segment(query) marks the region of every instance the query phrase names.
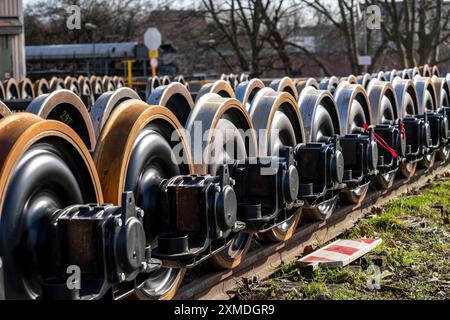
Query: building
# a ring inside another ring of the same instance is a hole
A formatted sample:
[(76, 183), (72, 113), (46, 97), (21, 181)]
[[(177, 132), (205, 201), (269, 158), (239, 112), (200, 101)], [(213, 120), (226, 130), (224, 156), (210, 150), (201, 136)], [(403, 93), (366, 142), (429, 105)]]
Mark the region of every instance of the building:
[(25, 75), (26, 71), (25, 62), (24, 37), (24, 30), (23, 9), (22, 0), (1, 0), (0, 3), (0, 80), (10, 77), (13, 77), (18, 80), (22, 79)]

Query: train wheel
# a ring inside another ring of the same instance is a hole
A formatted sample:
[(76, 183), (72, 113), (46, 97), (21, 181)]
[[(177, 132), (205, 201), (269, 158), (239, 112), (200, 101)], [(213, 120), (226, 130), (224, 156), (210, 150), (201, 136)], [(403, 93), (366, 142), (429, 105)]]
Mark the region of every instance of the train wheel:
[(209, 265), (215, 269), (224, 270), (230, 270), (241, 264), (241, 263), (247, 252), (250, 246), (252, 239), (252, 234), (246, 233), (239, 233), (232, 241), (232, 242), (227, 248), (211, 257), (207, 262)]
[[(133, 191), (136, 198), (136, 205), (145, 210), (146, 230), (147, 242), (155, 248), (158, 235), (159, 216), (150, 210), (152, 198), (151, 193), (155, 185), (160, 183), (162, 179), (166, 179), (181, 174), (189, 174), (193, 172), (192, 162), (190, 158), (189, 146), (183, 132), (179, 131), (182, 127), (172, 112), (166, 108), (158, 106), (150, 106), (143, 101), (135, 100), (128, 100), (119, 105), (110, 116), (108, 121), (103, 129), (94, 154), (94, 158), (101, 180), (106, 202), (120, 205), (122, 192), (126, 190)], [(184, 270), (164, 267), (154, 273), (140, 286), (136, 295), (139, 298), (166, 299), (173, 297), (183, 278)], [(180, 165), (172, 160), (174, 146), (178, 143), (171, 141), (172, 132), (178, 132), (182, 143), (184, 160)]]
[(380, 189), (385, 190), (389, 188), (393, 185), (396, 175), (396, 171), (394, 172), (388, 172), (383, 174), (379, 174), (374, 177), (373, 182), (374, 186), (375, 186)]
[(306, 79), (296, 80), (295, 83), (299, 97), (300, 98), (302, 92), (305, 88), (312, 87), (316, 89), (319, 89), (319, 84), (315, 78), (310, 78)]
[(195, 102), (199, 101), (201, 97), (209, 93), (213, 93), (217, 94), (222, 97), (227, 98), (235, 98), (235, 93), (229, 82), (228, 82), (224, 80), (219, 80), (212, 83), (208, 83), (203, 86), (198, 93)]
[(104, 92), (114, 91), (116, 89), (111, 77), (107, 76), (104, 76), (102, 80), (103, 93)]
[(80, 87), (80, 96), (88, 111), (90, 111), (92, 106), (93, 106), (95, 100), (91, 85), (89, 79), (89, 78), (81, 76), (78, 78), (78, 82)]
[(100, 135), (102, 129), (108, 120), (110, 115), (119, 104), (127, 100), (134, 99), (140, 100), (139, 95), (133, 90), (127, 87), (123, 87), (112, 92), (106, 92), (99, 96), (92, 108), (90, 114), (96, 138), (98, 139)]
[(344, 200), (344, 202), (357, 205), (358, 204), (362, 203), (369, 189), (369, 183), (362, 185), (350, 190), (346, 190), (340, 193), (340, 197)]
[(11, 100), (20, 99), (20, 94), (17, 82), (16, 81), (14, 78), (11, 78), (7, 80), (4, 80), (3, 85), (4, 83), (5, 99), (7, 100)]
[[(306, 86), (300, 95), (298, 104), (300, 107), (301, 117), (305, 134), (305, 141), (309, 143), (329, 143), (334, 138), (332, 137), (341, 135), (341, 128), (338, 110), (333, 97), (329, 91), (316, 89), (312, 86)], [(308, 206), (303, 208), (302, 221), (322, 221), (328, 219), (335, 210), (338, 197), (340, 191), (336, 190), (332, 195), (327, 195), (319, 202), (314, 202), (314, 206)], [(339, 174), (336, 170), (333, 180), (339, 180), (340, 184), (343, 178), (338, 179)], [(336, 161), (339, 155), (336, 152)], [(315, 173), (310, 171), (310, 175)]]
[(175, 114), (182, 125), (186, 123), (188, 117), (194, 104), (194, 102), (188, 90), (185, 86), (178, 82), (174, 82), (167, 85), (161, 86), (156, 88), (147, 99), (147, 103), (150, 105), (157, 105), (164, 106), (171, 110)]
[[(336, 103), (340, 112), (341, 126), (341, 134), (353, 134), (363, 132), (363, 124), (372, 125), (372, 121), (368, 98), (365, 90), (361, 85), (353, 84), (345, 81), (340, 83), (335, 92)], [(355, 204), (361, 203), (368, 191), (370, 182), (362, 183), (351, 189), (345, 189), (340, 194), (341, 199), (348, 203)], [(373, 159), (378, 159), (377, 150), (375, 147), (376, 152), (372, 151)], [(377, 162), (368, 162), (373, 166), (372, 171), (376, 166)]]
[(18, 85), (19, 90), (21, 99), (32, 99), (34, 98), (34, 94), (33, 85), (30, 79), (26, 78), (20, 81)]
[(186, 86), (186, 81), (183, 75), (179, 75), (174, 78), (174, 82), (178, 82), (185, 86)]
[(242, 82), (237, 86), (235, 91), (236, 95), (236, 98), (245, 106), (246, 110), (249, 110), (250, 108), (251, 103), (255, 97), (258, 92), (265, 87), (264, 83), (259, 79), (253, 79), (248, 81)]
[(50, 88), (50, 92), (52, 92), (57, 90), (66, 89), (65, 84), (63, 80), (61, 78), (53, 77), (50, 81), (50, 85), (49, 83)]
[(162, 85), (164, 86), (168, 86), (171, 82), (171, 81), (170, 77), (166, 75), (167, 76), (163, 76), (163, 78), (161, 80)]
[(0, 119), (4, 118), (12, 114), (12, 113), (6, 105), (4, 105), (4, 103), (0, 101)]
[(34, 299), (40, 296), (40, 281), (43, 276), (39, 271), (42, 266), (41, 258), (48, 257), (49, 252), (45, 244), (47, 230), (45, 226), (52, 213), (59, 208), (64, 208), (73, 204), (88, 203), (103, 203), (101, 188), (94, 163), (83, 142), (72, 129), (60, 122), (42, 119), (29, 113), (18, 113), (3, 119), (0, 123), (0, 139), (2, 147), (0, 154), (0, 162), (2, 166), (0, 170), (0, 254), (4, 263), (6, 294), (6, 299)]
[(157, 76), (153, 76), (155, 77), (152, 77), (147, 80), (146, 89), (146, 98), (147, 100), (156, 88), (162, 85), (161, 83), (161, 79)]
[(0, 100), (5, 100), (6, 95), (3, 84), (0, 81)]
[(329, 78), (325, 78), (320, 82), (319, 87), (322, 90), (326, 90), (330, 91), (331, 94), (334, 95), (336, 89), (339, 84), (339, 80), (337, 77), (333, 76)]
[[(399, 119), (399, 115), (397, 101), (394, 87), (388, 82), (375, 79), (372, 79), (367, 86), (367, 92), (370, 104), (372, 115), (372, 119), (376, 125), (390, 124), (393, 123)], [(398, 170), (395, 166), (393, 170), (391, 166), (391, 172), (381, 172), (376, 175), (373, 181), (373, 185), (380, 189), (389, 189), (393, 184)], [(385, 75), (380, 73), (379, 76), (383, 76)], [(406, 137), (404, 141), (406, 145)]]
[[(304, 136), (303, 127), (297, 104), (291, 95), (285, 92), (275, 92), (272, 88), (267, 88), (260, 91), (254, 98), (250, 108), (249, 113), (254, 128), (258, 134), (262, 133), (266, 136), (258, 137), (259, 145), (258, 151), (260, 156), (278, 156), (282, 147), (290, 147), (294, 148), (298, 143), (304, 142)], [(300, 219), (301, 209), (297, 209), (292, 214), (291, 219), (268, 231), (257, 235), (258, 239), (267, 242), (278, 242), (287, 240), (292, 236)], [(273, 137), (272, 132), (277, 132), (276, 137)]]
[(425, 169), (430, 169), (435, 164), (436, 158), (436, 152), (432, 152), (430, 155), (430, 153), (425, 155), (422, 161), (419, 162), (421, 167)]
[(346, 81), (350, 84), (358, 84), (357, 79), (355, 75), (352, 74), (350, 75), (349, 76), (342, 79), (342, 80)]
[[(241, 103), (237, 100), (233, 98), (224, 98), (214, 93), (207, 93), (196, 104), (189, 117), (186, 126), (191, 136), (191, 149), (194, 155), (195, 171), (196, 174), (215, 174), (223, 163), (228, 163), (251, 156), (255, 156), (257, 151), (256, 140), (250, 118)], [(217, 268), (224, 269), (230, 269), (240, 264), (248, 249), (251, 243), (252, 235), (248, 233), (240, 232), (233, 237), (229, 246), (208, 260), (210, 264)], [(198, 137), (195, 135), (198, 131), (202, 134)], [(198, 128), (198, 124), (201, 124), (201, 128)], [(219, 135), (223, 138), (219, 139)]]
[(289, 220), (284, 222), (276, 227), (266, 232), (257, 234), (257, 239), (264, 243), (282, 242), (286, 241), (291, 238), (295, 231), (302, 215), (302, 208), (296, 210), (296, 211)]
[(81, 92), (79, 84), (77, 79), (69, 76), (67, 76), (64, 81), (65, 87), (67, 89), (73, 92), (77, 95), (80, 96)]
[(92, 124), (89, 114), (84, 104), (79, 96), (69, 90), (63, 89), (48, 94), (42, 95), (34, 99), (31, 104), (27, 107), (26, 111), (37, 115), (45, 119), (57, 120), (64, 123), (70, 127), (81, 137), (88, 149), (92, 151), (95, 147), (96, 141)]
[(415, 173), (417, 168), (417, 163), (413, 163), (404, 162), (399, 165), (399, 171), (398, 171), (401, 177), (408, 178), (412, 177)]
[(50, 90), (49, 85), (46, 79), (42, 78), (42, 79), (35, 81), (34, 86), (33, 84), (34, 96), (36, 97), (40, 96), (39, 95), (48, 93)]
[(448, 145), (446, 145), (442, 147), (437, 151), (437, 158), (442, 161), (446, 161), (449, 157), (450, 153), (450, 146)]
[(120, 88), (125, 87), (125, 83), (123, 78), (122, 77), (114, 76), (112, 79), (113, 82), (116, 89), (116, 90)]
[(100, 78), (96, 76), (91, 76), (89, 80), (89, 81), (91, 85), (92, 91), (94, 95), (94, 99), (97, 100), (100, 95), (104, 92), (103, 90), (103, 86)]
[(292, 95), (292, 97), (296, 100), (294, 101), (298, 101), (299, 95), (296, 87), (294, 82), (291, 78), (287, 77), (285, 77), (281, 79), (274, 80), (270, 83), (269, 87), (273, 88), (275, 91), (282, 92), (286, 92)]
[(363, 74), (365, 75), (361, 75), (357, 76), (357, 78), (358, 84), (362, 85), (367, 91), (367, 87), (372, 78), (371, 79), (371, 75), (367, 73)]
[[(405, 80), (400, 78), (396, 76), (397, 72), (396, 70), (391, 70), (391, 77), (393, 77), (392, 84), (396, 92), (397, 100), (398, 100), (399, 116), (403, 119), (410, 117), (415, 117), (419, 112), (418, 100), (419, 100), (416, 89), (414, 85), (411, 80)], [(398, 173), (400, 177), (407, 178), (412, 177), (415, 173), (417, 169), (417, 162), (412, 163), (405, 161), (400, 164)]]

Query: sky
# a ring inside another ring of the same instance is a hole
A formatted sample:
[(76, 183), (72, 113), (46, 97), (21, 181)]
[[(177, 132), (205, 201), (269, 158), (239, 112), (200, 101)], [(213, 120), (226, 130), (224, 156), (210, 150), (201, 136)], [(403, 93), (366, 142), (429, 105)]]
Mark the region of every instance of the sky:
[[(195, 2), (192, 2), (195, 0), (175, 0), (173, 1), (169, 1), (170, 4), (171, 2), (172, 7), (178, 7), (176, 6), (183, 7), (187, 4), (190, 5)], [(38, 2), (43, 0), (22, 0), (23, 2), (24, 7), (25, 7), (29, 4), (37, 3)], [(164, 1), (164, 0), (155, 0), (160, 2)], [(146, 0), (149, 1), (156, 1), (154, 0)], [(198, 3), (200, 3), (201, 2), (196, 2)], [(168, 0), (165, 0), (166, 1)]]

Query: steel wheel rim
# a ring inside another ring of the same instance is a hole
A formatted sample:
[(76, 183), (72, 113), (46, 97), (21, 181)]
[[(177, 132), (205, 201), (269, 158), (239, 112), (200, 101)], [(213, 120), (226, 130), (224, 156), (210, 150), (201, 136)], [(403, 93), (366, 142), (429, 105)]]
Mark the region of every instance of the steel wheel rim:
[(23, 99), (32, 99), (34, 98), (34, 94), (33, 85), (30, 79), (26, 78), (22, 80), (19, 83), (20, 98)]
[[(198, 119), (202, 119), (202, 137), (205, 129), (213, 129), (223, 130), (226, 128), (237, 128), (245, 130), (253, 128), (250, 118), (242, 105), (238, 100), (231, 98), (224, 98), (214, 93), (207, 93), (198, 100), (187, 121), (186, 126), (192, 137), (195, 129), (195, 124)], [(251, 242), (252, 235), (248, 233), (240, 232), (230, 240), (230, 245), (211, 258), (210, 262), (215, 265), (222, 268), (231, 268), (239, 264), (241, 259), (245, 254)], [(208, 173), (215, 174), (218, 167), (217, 162), (211, 163), (211, 149), (213, 146), (214, 138), (213, 134), (215, 130), (211, 130), (207, 138), (202, 144), (202, 152), (207, 151), (207, 160), (202, 157), (200, 165), (196, 163), (196, 174), (202, 174)], [(242, 156), (245, 157), (257, 150), (256, 145), (256, 140), (252, 133), (248, 148)], [(237, 157), (230, 158), (227, 153), (217, 144), (219, 150), (218, 154), (215, 158), (224, 160), (240, 159)], [(233, 131), (234, 136), (225, 136), (226, 140), (237, 136), (241, 150), (238, 154), (242, 153), (243, 139), (239, 138), (240, 133)], [(195, 153), (196, 146), (193, 144), (191, 149)], [(191, 143), (194, 143), (193, 138)]]
[[(246, 250), (251, 238), (251, 234), (240, 232), (230, 241), (230, 245), (222, 251), (220, 253), (225, 260), (232, 261), (243, 254)], [(208, 172), (212, 174), (216, 174), (218, 169), (218, 163), (232, 163), (234, 159), (216, 144), (212, 145), (217, 146), (222, 150), (215, 159), (208, 167)], [(238, 130), (238, 127), (234, 124), (232, 115), (228, 114), (224, 114), (222, 118), (218, 122), (215, 128), (220, 131), (231, 129), (232, 130)], [(237, 156), (233, 158), (238, 160), (239, 158), (244, 159), (246, 153), (245, 142), (243, 138), (235, 135), (233, 140), (237, 150)], [(225, 141), (230, 142), (232, 137), (226, 136)]]
[(106, 92), (100, 95), (97, 100), (94, 104), (89, 114), (93, 125), (95, 135), (98, 140), (100, 135), (103, 128), (104, 127), (113, 111), (123, 102), (127, 100), (133, 99), (140, 100), (139, 95), (133, 90), (129, 88), (125, 87), (114, 91), (115, 92)]
[(349, 115), (348, 130), (349, 133), (361, 133), (363, 125), (368, 123), (367, 122), (366, 117), (364, 111), (364, 109), (360, 102), (355, 99), (354, 99), (351, 104)]
[[(4, 268), (10, 268), (7, 281), (13, 283), (13, 290), (9, 289), (11, 298), (30, 299), (36, 299), (39, 293), (36, 284), (40, 283), (38, 274), (29, 271), (37, 269), (34, 259), (41, 254), (45, 247), (35, 242), (43, 240), (42, 229), (32, 232), (31, 226), (47, 221), (54, 209), (67, 207), (68, 205), (82, 203), (103, 203), (101, 189), (94, 165), (86, 148), (83, 143), (73, 130), (59, 122), (42, 120), (35, 116), (23, 113), (10, 116), (0, 124), (0, 136), (13, 137), (5, 146), (4, 163), (0, 184), (1, 208), (1, 226), (5, 231), (1, 232), (2, 244), (9, 247), (18, 244), (10, 249), (1, 246), (2, 256), (11, 266), (6, 263)], [(21, 264), (25, 269), (17, 268), (17, 259), (21, 259)], [(21, 232), (26, 231), (30, 235), (23, 240)], [(8, 236), (7, 229), (14, 230), (13, 234)], [(15, 122), (19, 124), (15, 128), (9, 124)], [(26, 250), (25, 245), (36, 244)], [(26, 188), (17, 188), (18, 184)], [(12, 136), (10, 131), (16, 132)], [(16, 227), (10, 229), (11, 224)], [(12, 257), (11, 250), (15, 252)]]
[(20, 97), (19, 89), (17, 84), (13, 77), (12, 79), (6, 80), (4, 81), (5, 87), (5, 96), (6, 100), (12, 100), (19, 99)]
[(439, 158), (441, 161), (445, 161), (449, 158), (450, 152), (450, 146), (447, 144), (439, 149), (438, 154)]
[(335, 133), (335, 129), (332, 118), (327, 109), (323, 104), (319, 104), (316, 109), (314, 116), (312, 129), (311, 136), (311, 142), (317, 142), (324, 141), (331, 137), (333, 137)]
[(432, 151), (434, 152), (428, 153), (426, 154), (421, 162), (421, 166), (425, 168), (425, 169), (429, 169), (434, 165), (436, 156), (436, 152)]
[(92, 123), (87, 109), (79, 96), (72, 92), (66, 89), (64, 89), (44, 95), (42, 95), (33, 100), (31, 104), (27, 107), (26, 111), (37, 115), (45, 119), (57, 120), (67, 124), (70, 127), (80, 136), (89, 150), (93, 150), (96, 144), (96, 140)]
[(12, 114), (12, 113), (9, 109), (4, 103), (0, 101), (0, 121), (3, 117), (4, 118)]
[[(148, 146), (153, 147), (152, 141), (146, 139), (155, 135), (166, 133), (165, 128), (170, 131), (164, 137), (169, 144), (171, 132), (176, 129), (181, 129), (181, 125), (173, 114), (166, 108), (158, 106), (150, 106), (139, 100), (127, 100), (119, 105), (106, 124), (94, 154), (94, 158), (101, 177), (106, 201), (120, 204), (120, 193), (124, 190), (135, 190), (142, 185), (141, 193), (136, 192), (137, 206), (145, 208), (152, 204), (143, 202), (141, 194), (145, 192), (144, 184), (136, 185), (136, 181), (140, 182), (141, 178), (145, 180), (149, 177), (147, 173), (152, 173), (152, 168), (146, 161), (152, 157), (151, 153), (145, 153)], [(165, 268), (152, 274), (150, 279), (143, 282), (136, 294), (141, 298), (151, 298), (168, 299), (172, 298), (184, 275), (184, 269)], [(183, 162), (189, 165), (180, 165), (179, 173), (188, 174), (193, 172), (190, 150), (183, 132), (179, 132), (187, 159)], [(140, 175), (140, 167), (146, 171), (145, 175)], [(117, 158), (115, 164), (107, 159), (111, 158)], [(151, 219), (148, 215), (143, 219)], [(177, 172), (171, 172), (167, 177)], [(155, 239), (146, 239), (150, 242)], [(158, 141), (162, 143), (161, 136)], [(110, 146), (114, 142), (114, 147)]]
[(403, 177), (408, 178), (412, 177), (415, 173), (417, 168), (417, 163), (405, 162), (403, 163), (401, 163), (399, 167), (399, 171)]
[[(258, 135), (261, 129), (267, 130), (264, 141), (259, 137), (259, 151), (259, 156), (276, 156), (280, 154), (280, 149), (284, 147), (294, 147), (299, 143), (304, 141), (304, 135), (303, 124), (301, 120), (298, 106), (289, 93), (281, 92), (276, 92), (272, 89), (266, 88), (257, 94), (249, 110), (252, 123)], [(290, 237), (298, 222), (301, 211), (296, 210), (289, 219), (280, 224), (264, 234), (258, 237), (263, 240), (267, 238), (271, 241), (283, 241)], [(272, 130), (278, 130), (276, 138), (271, 135)]]
[[(135, 142), (128, 165), (125, 183), (125, 190), (132, 190), (136, 198), (136, 204), (148, 212), (152, 210), (146, 210), (144, 203), (148, 193), (149, 187), (158, 186), (162, 179), (166, 179), (180, 174), (179, 166), (171, 162), (171, 147), (164, 137), (158, 132), (158, 128), (150, 124), (140, 132), (138, 139)], [(172, 289), (174, 282), (182, 271), (181, 269), (167, 268), (163, 267), (158, 270), (151, 273), (150, 278), (146, 280), (140, 290), (144, 294), (150, 297), (159, 296), (163, 296)], [(154, 247), (157, 239), (155, 230), (149, 231), (147, 228), (146, 235), (149, 243)], [(146, 214), (145, 219), (156, 219), (147, 215)], [(153, 183), (147, 183), (150, 179)], [(152, 222), (151, 226), (157, 225)], [(171, 167), (166, 167), (172, 163)], [(149, 235), (153, 238), (148, 239)]]
[(147, 103), (151, 105), (158, 105), (165, 106), (175, 114), (182, 125), (185, 124), (192, 108), (193, 108), (194, 102), (189, 92), (185, 86), (178, 82), (173, 82), (166, 86), (161, 86), (155, 89), (147, 100)]

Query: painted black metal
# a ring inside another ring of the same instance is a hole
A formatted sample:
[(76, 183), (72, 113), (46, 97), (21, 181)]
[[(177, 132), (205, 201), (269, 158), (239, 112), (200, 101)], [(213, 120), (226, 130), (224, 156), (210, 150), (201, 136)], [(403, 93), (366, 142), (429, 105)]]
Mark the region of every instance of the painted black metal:
[(221, 166), (217, 176), (178, 176), (161, 182), (159, 199), (155, 204), (155, 210), (162, 212), (161, 216), (165, 217), (160, 224), (161, 234), (158, 239), (158, 245), (153, 254), (167, 265), (174, 267), (183, 267), (192, 268), (228, 246), (229, 242), (237, 232), (244, 231), (250, 233), (267, 231), (291, 219), (303, 202), (297, 198), (299, 186), (299, 179), (293, 155), (293, 149), (288, 147), (282, 150), (280, 157), (268, 157), (248, 158), (229, 165)]
[(160, 185), (160, 195), (154, 209), (160, 210), (162, 218), (160, 227), (161, 233), (158, 239), (158, 245), (153, 252), (154, 256), (162, 260), (166, 265), (191, 268), (227, 247), (235, 234), (245, 228), (245, 224), (237, 220), (237, 204), (236, 195), (233, 189), (234, 180), (230, 178), (230, 169), (226, 165), (219, 168), (219, 175), (215, 176), (208, 175), (202, 176), (189, 175), (185, 176), (177, 176), (164, 181)]
[(338, 136), (333, 138), (329, 138), (329, 143), (315, 143), (299, 144), (295, 149), (295, 157), (300, 175), (300, 189), (299, 198), (309, 202), (312, 204), (317, 202), (317, 200), (325, 196), (330, 191), (337, 191), (343, 187), (344, 160)]
[(4, 278), (3, 269), (3, 262), (0, 256), (0, 300), (4, 300), (5, 298)]
[[(133, 281), (139, 273), (148, 273), (160, 267), (160, 261), (150, 258), (150, 247), (146, 245), (145, 232), (142, 224), (143, 210), (136, 207), (132, 192), (125, 192), (122, 197), (122, 206), (105, 205), (101, 206), (96, 204), (88, 205), (77, 205), (55, 212), (49, 224), (50, 228), (48, 245), (51, 251), (51, 260), (47, 261), (44, 280), (42, 286), (42, 299), (95, 299), (103, 297), (115, 284)], [(75, 285), (69, 288), (67, 271), (69, 267), (74, 265), (74, 260), (78, 263), (76, 267), (80, 269), (79, 278), (69, 284)], [(79, 280), (79, 287), (75, 286)], [(133, 289), (134, 283), (129, 289)]]
[(449, 136), (448, 128), (449, 128), (448, 120), (447, 116), (445, 112), (427, 112), (427, 116), (430, 124), (430, 130), (432, 143), (430, 147), (432, 150), (436, 150), (447, 144)]
[(24, 111), (28, 108), (29, 104), (34, 100), (32, 99), (14, 99), (12, 100), (3, 100), (2, 102), (12, 111)]
[(41, 294), (39, 282), (41, 271), (45, 270), (47, 262), (53, 259), (47, 245), (49, 221), (56, 210), (76, 204), (95, 202), (95, 194), (90, 177), (82, 168), (83, 159), (73, 153), (71, 148), (58, 139), (49, 138), (34, 145), (22, 156), (15, 169), (8, 184), (8, 188), (4, 200), (0, 228), (0, 234), (2, 238), (0, 245), (0, 254), (3, 260), (5, 272), (8, 276), (5, 280), (6, 299), (25, 299), (36, 298)]
[(404, 125), (399, 119), (395, 125), (387, 124), (381, 124), (374, 127), (374, 132), (380, 137), (381, 137), (386, 144), (395, 151), (397, 155), (396, 157), (390, 152), (384, 148), (378, 148), (378, 162), (377, 169), (381, 174), (392, 170), (397, 169), (400, 163), (406, 154), (406, 133), (404, 139), (400, 128)]
[[(445, 106), (440, 109), (440, 112), (446, 116), (447, 118), (447, 129), (449, 129), (449, 130), (446, 131), (448, 131), (447, 136), (447, 138), (450, 137), (450, 131), (449, 131), (450, 129), (448, 126), (448, 124), (450, 117), (450, 106)], [(445, 128), (445, 125), (444, 126)], [(444, 134), (445, 136), (445, 133)]]
[(356, 188), (360, 185), (364, 184), (369, 181), (373, 176), (377, 174), (378, 154), (378, 148), (376, 142), (374, 141), (373, 130), (369, 129), (371, 131), (358, 134), (349, 134), (341, 137), (340, 142), (342, 148), (342, 152), (344, 156), (344, 169), (343, 182), (351, 189)]
[(295, 213), (297, 208), (304, 203), (298, 199), (299, 183), (299, 176), (294, 157), (292, 147), (283, 147), (278, 157), (268, 157), (248, 158), (231, 167), (231, 174), (235, 182), (234, 189), (236, 193), (238, 206), (238, 220), (245, 222), (247, 232), (264, 232), (269, 230), (290, 220)]
[(422, 160), (425, 154), (429, 153), (431, 142), (431, 135), (429, 122), (426, 114), (422, 115), (412, 116), (403, 117), (403, 123), (405, 131), (406, 139), (406, 148), (405, 155), (408, 162), (414, 163)]

